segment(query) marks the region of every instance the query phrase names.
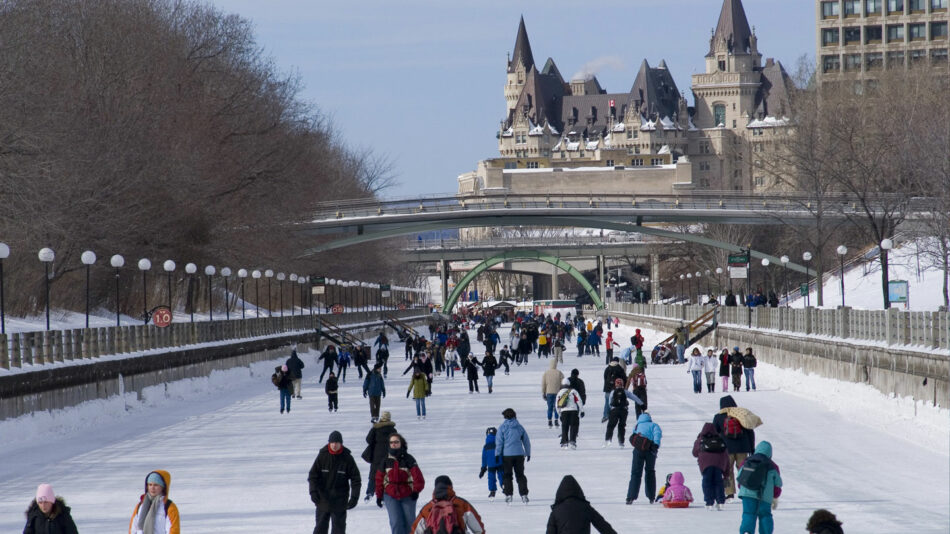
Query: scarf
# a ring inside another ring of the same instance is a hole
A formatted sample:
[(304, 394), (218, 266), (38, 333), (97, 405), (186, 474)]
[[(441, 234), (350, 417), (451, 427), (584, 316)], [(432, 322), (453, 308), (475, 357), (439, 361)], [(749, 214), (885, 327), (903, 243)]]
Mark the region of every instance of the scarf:
[(154, 534), (154, 528), (156, 513), (156, 509), (161, 507), (163, 503), (163, 496), (159, 495), (152, 497), (146, 492), (140, 505), (139, 514), (138, 529), (144, 532), (142, 534)]

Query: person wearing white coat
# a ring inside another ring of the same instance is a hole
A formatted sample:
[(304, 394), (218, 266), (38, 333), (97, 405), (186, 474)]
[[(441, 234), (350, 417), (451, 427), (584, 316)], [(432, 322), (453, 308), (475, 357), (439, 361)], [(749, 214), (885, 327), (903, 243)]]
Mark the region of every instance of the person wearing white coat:
[(707, 392), (714, 393), (715, 391), (715, 377), (718, 364), (718, 360), (715, 354), (715, 349), (711, 347), (707, 349), (706, 361), (704, 369), (707, 387)]
[(572, 449), (576, 449), (576, 442), (579, 429), (579, 420), (583, 415), (584, 404), (579, 392), (571, 387), (569, 379), (564, 379), (556, 396), (557, 411), (560, 415), (561, 425), (561, 448), (566, 450), (569, 446)]
[(702, 387), (702, 377), (708, 359), (703, 355), (698, 347), (694, 347), (690, 356), (687, 367), (687, 372), (692, 373), (694, 393), (701, 393)]

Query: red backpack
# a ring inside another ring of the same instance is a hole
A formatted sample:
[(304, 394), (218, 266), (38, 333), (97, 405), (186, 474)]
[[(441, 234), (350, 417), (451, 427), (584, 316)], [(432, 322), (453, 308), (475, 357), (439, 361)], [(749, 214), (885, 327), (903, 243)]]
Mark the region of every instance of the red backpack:
[(728, 415), (723, 424), (723, 435), (727, 438), (732, 439), (736, 439), (740, 438), (743, 432), (743, 427), (737, 418), (729, 416)]
[(451, 500), (433, 500), (433, 504), (425, 521), (424, 534), (450, 534), (464, 532), (457, 523), (454, 507)]

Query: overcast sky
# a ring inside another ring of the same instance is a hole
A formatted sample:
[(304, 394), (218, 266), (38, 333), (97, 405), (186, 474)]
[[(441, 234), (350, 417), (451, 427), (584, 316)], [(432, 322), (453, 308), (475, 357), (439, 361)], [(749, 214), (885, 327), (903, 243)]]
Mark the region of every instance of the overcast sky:
[[(689, 75), (704, 71), (711, 29), (716, 26), (722, 0), (604, 0), (590, 3), (514, 0), (416, 0), (332, 1), (302, 0), (215, 0), (215, 5), (253, 21), (259, 44), (283, 72), (297, 71), (306, 85), (302, 96), (334, 119), (337, 130), (352, 147), (367, 148), (392, 160), (398, 185), (382, 193), (387, 198), (456, 191), (458, 174), (474, 170), (477, 161), (498, 156), (495, 134), (506, 110), (503, 89), (507, 54), (513, 49), (519, 18), (523, 15), (537, 66), (552, 56), (565, 78), (579, 71), (588, 63), (604, 64), (596, 76), (608, 92), (629, 92), (643, 58), (654, 67), (665, 58), (678, 86), (692, 104)], [(800, 55), (815, 56), (815, 3), (810, 0), (745, 0), (746, 13), (759, 38), (759, 49), (764, 57), (776, 57), (792, 73)]]

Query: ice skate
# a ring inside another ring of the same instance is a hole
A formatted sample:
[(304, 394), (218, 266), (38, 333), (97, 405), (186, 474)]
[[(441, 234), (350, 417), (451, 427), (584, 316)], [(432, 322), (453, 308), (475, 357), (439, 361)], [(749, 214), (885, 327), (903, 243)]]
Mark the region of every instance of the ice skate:
[(721, 511), (723, 507), (723, 504), (721, 503), (717, 503), (715, 506), (717, 511)]
[(524, 505), (526, 505), (529, 503), (529, 499), (527, 495), (522, 495), (521, 498)]
[(577, 448), (577, 446), (575, 442), (571, 442), (570, 445), (570, 449), (572, 450), (576, 450)]
[(601, 448), (608, 448), (610, 444), (610, 441), (605, 441), (602, 446)]
[(491, 491), (488, 496), (489, 503), (494, 501), (496, 492), (495, 491)]
[(506, 504), (510, 506), (513, 500), (511, 495), (507, 495), (506, 494), (505, 499)]

